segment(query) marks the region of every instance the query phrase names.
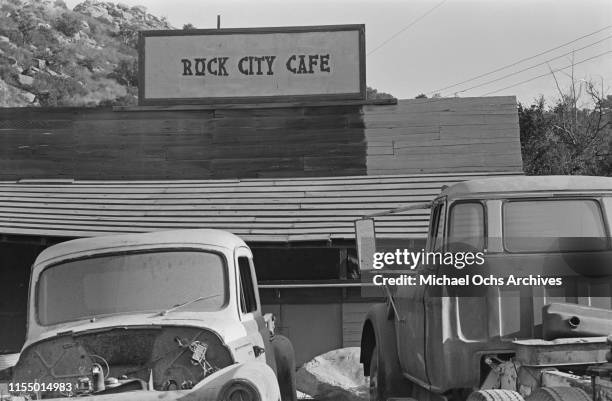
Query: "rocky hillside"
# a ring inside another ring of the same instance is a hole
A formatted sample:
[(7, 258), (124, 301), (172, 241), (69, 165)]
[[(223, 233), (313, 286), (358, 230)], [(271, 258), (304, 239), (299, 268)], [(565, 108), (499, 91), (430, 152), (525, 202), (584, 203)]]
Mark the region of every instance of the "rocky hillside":
[(137, 99), (137, 48), (138, 31), (145, 29), (173, 29), (166, 20), (149, 14), (144, 6), (129, 7), (123, 4), (88, 0), (69, 11), (63, 0), (0, 0), (0, 107), (39, 106), (86, 106), (135, 104)]

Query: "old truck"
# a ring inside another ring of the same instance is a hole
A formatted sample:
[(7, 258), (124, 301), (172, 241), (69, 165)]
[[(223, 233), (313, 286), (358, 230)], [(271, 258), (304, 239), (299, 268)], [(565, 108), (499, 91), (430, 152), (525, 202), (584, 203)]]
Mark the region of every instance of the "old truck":
[(34, 263), (29, 295), (27, 338), (8, 386), (13, 400), (34, 399), (67, 399), (86, 396), (88, 400), (195, 400), (294, 401), (296, 397), (293, 348), (286, 338), (274, 334), (273, 316), (262, 315), (252, 253), (241, 239), (230, 233), (218, 230), (180, 230), (79, 239), (62, 243), (43, 250)]
[(373, 251), (382, 246), (373, 242), (375, 216), (368, 216), (356, 222), (362, 276), (371, 285), (382, 282), (381, 276), (396, 278), (385, 282), (386, 302), (373, 306), (365, 317), (361, 338), (361, 359), (365, 375), (370, 377), (370, 400), (466, 401), (579, 401), (612, 399), (611, 364), (606, 364), (606, 355), (611, 349), (605, 338), (612, 332), (612, 240), (612, 178), (555, 176), (543, 177), (524, 177), (520, 176), (466, 181), (444, 188), (432, 202), (388, 211), (394, 213), (425, 207), (431, 209), (426, 247), (417, 251), (425, 254), (471, 252), (484, 254), (482, 265), (458, 268), (439, 262), (372, 270)]

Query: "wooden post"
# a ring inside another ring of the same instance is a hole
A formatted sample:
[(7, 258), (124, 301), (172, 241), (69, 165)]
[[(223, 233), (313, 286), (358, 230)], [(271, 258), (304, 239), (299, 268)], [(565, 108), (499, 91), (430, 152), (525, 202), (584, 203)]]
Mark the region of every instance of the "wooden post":
[(345, 281), (348, 277), (347, 272), (347, 262), (348, 252), (347, 248), (340, 248), (339, 251), (339, 278)]
[(217, 29), (221, 29), (221, 15), (217, 15)]

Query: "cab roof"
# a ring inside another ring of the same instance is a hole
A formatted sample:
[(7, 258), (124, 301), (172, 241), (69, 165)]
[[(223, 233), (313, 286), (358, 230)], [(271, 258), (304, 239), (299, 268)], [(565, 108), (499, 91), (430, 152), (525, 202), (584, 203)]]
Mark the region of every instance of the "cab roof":
[(454, 184), (442, 190), (440, 196), (446, 196), (451, 197), (478, 194), (514, 193), (521, 192), (529, 193), (540, 192), (560, 192), (564, 191), (573, 192), (612, 192), (612, 177), (590, 176), (512, 176), (510, 177), (503, 177), (479, 179), (466, 181)]
[(237, 247), (247, 246), (241, 238), (227, 231), (212, 229), (187, 229), (183, 230), (171, 230), (132, 234), (123, 234), (77, 239), (57, 244), (46, 249), (36, 258), (35, 266), (52, 259), (66, 257), (70, 255), (85, 252), (97, 253), (101, 251), (111, 251), (115, 248), (119, 248), (143, 246), (190, 246), (212, 245), (232, 250)]

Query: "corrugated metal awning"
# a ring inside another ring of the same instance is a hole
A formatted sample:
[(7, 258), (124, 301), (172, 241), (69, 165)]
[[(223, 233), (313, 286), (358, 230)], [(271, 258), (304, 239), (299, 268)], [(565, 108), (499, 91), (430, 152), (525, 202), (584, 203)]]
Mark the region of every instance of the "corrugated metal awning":
[[(432, 174), (307, 178), (224, 180), (124, 181), (23, 180), (18, 182), (0, 182), (0, 234), (66, 237), (85, 237), (111, 234), (187, 228), (214, 228), (228, 230), (248, 241), (267, 242), (283, 242), (340, 239), (354, 239), (354, 220), (361, 216), (430, 200), (439, 193), (442, 186), (469, 179), (514, 175), (519, 173), (459, 173), (455, 174)], [(421, 238), (426, 234), (429, 210), (415, 210), (377, 218), (377, 236), (381, 238)]]

